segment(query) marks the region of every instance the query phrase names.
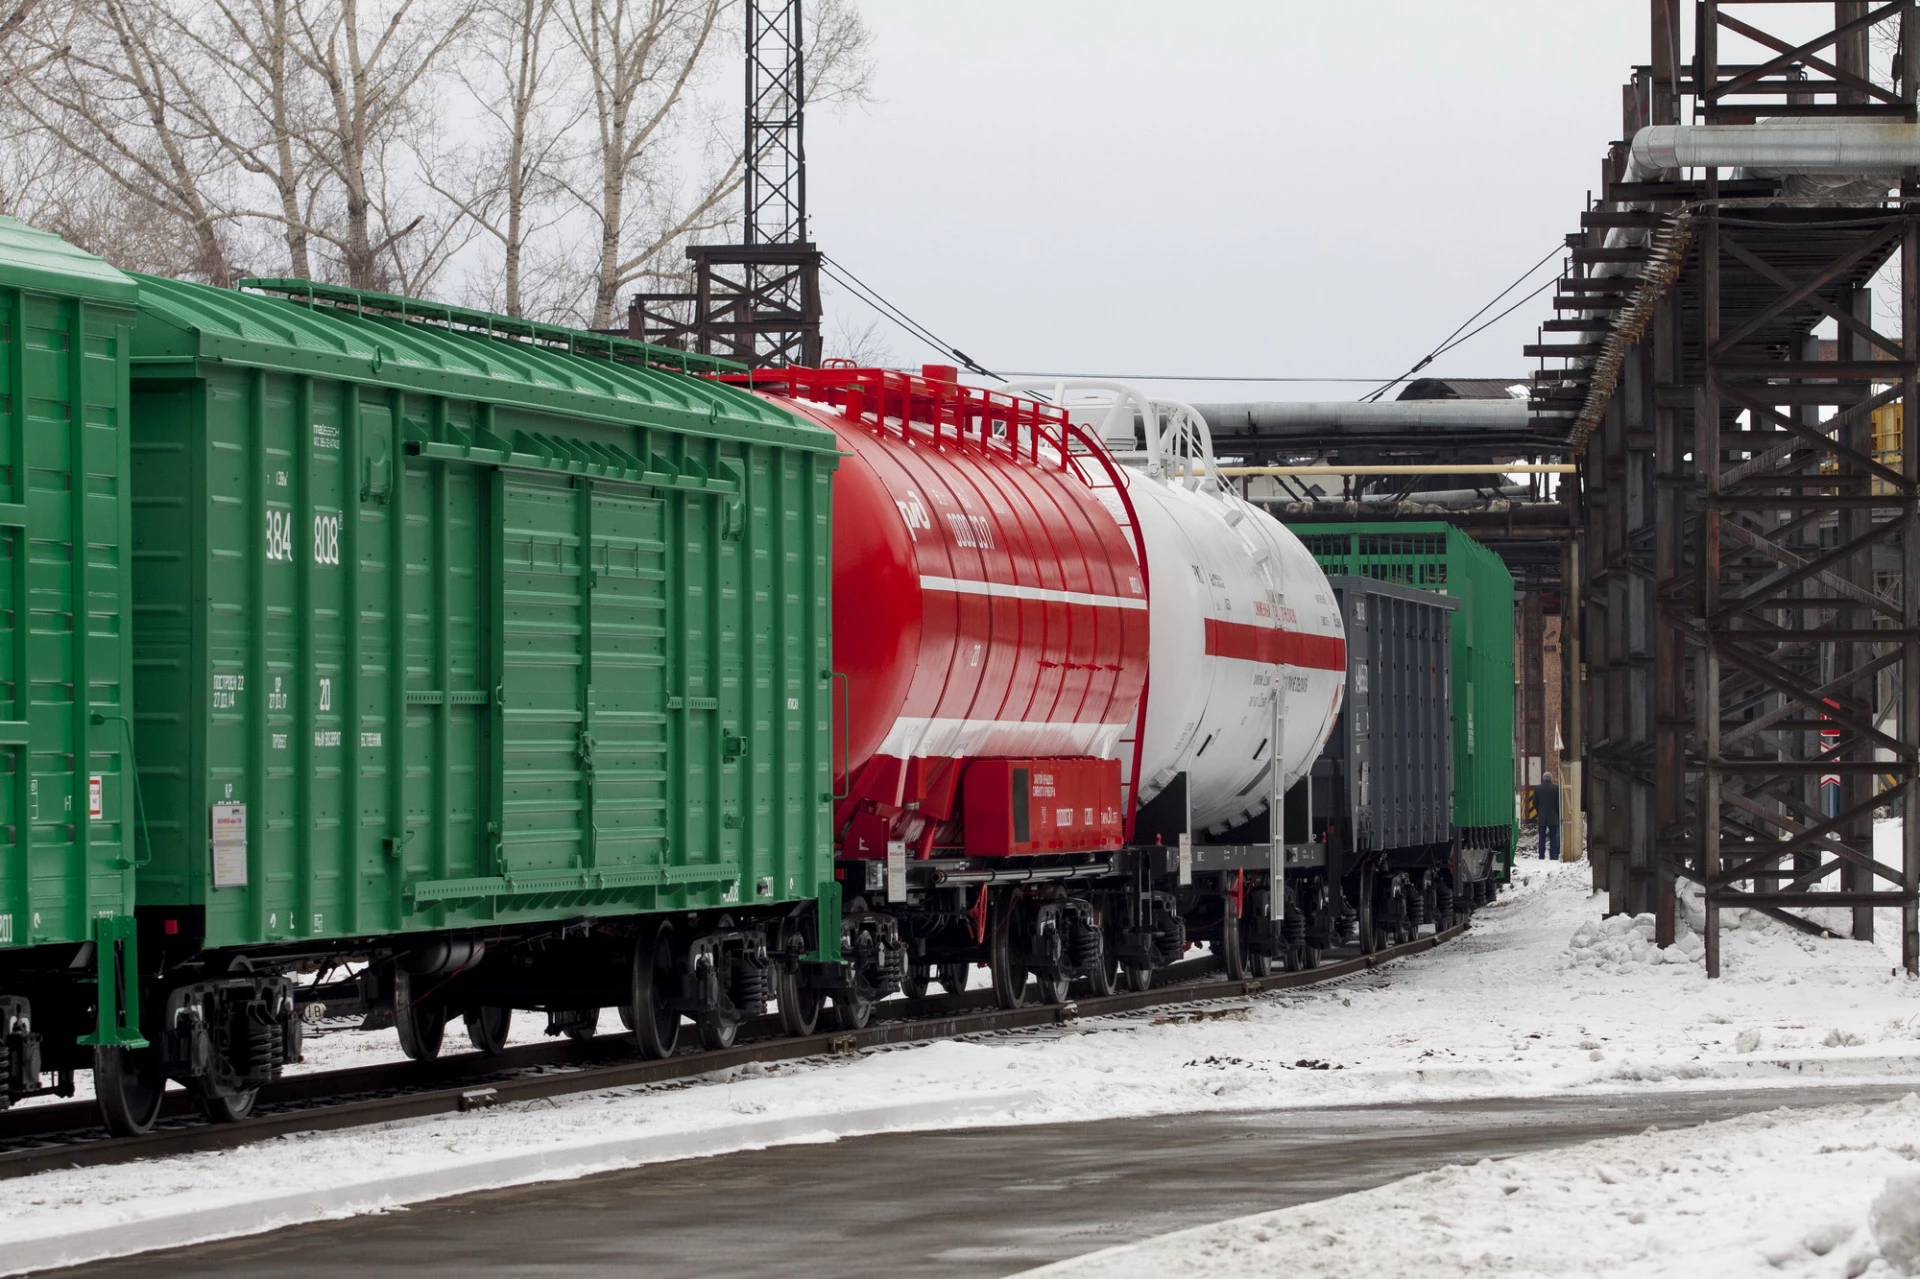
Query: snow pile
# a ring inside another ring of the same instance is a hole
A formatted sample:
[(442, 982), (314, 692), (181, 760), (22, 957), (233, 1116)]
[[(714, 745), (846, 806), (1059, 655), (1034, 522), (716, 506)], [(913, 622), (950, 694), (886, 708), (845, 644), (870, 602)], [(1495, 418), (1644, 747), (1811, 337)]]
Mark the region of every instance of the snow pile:
[(1655, 918), (1650, 912), (1635, 916), (1619, 915), (1583, 922), (1568, 943), (1567, 957), (1570, 964), (1587, 964), (1616, 973), (1625, 966), (1662, 964), (1699, 965), (1704, 954), (1704, 942), (1687, 920), (1676, 917), (1675, 944), (1664, 949), (1655, 943)]
[(1869, 1216), (1870, 1231), (1881, 1256), (1888, 1264), (1908, 1275), (1920, 1274), (1920, 1169), (1894, 1174), (1872, 1204)]
[(1645, 1277), (1764, 1276), (1877, 1279), (1920, 1273), (1920, 1096), (1889, 1105), (1772, 1112), (1700, 1127), (1605, 1140), (1508, 1160), (1444, 1168), (1360, 1193), (1194, 1229), (1073, 1259), (1031, 1273), (1048, 1275), (1261, 1277), (1284, 1274), (1299, 1279), (1356, 1279), (1422, 1274)]
[[(155, 1214), (196, 1212), (212, 1223), (265, 1196), (345, 1196), (350, 1188), (425, 1184), (492, 1159), (538, 1159), (542, 1179), (581, 1175), (606, 1165), (588, 1150), (608, 1141), (683, 1143), (704, 1132), (720, 1144), (743, 1124), (816, 1115), (819, 1130), (885, 1102), (915, 1110), (889, 1127), (954, 1127), (953, 1104), (966, 1103), (968, 1124), (1046, 1123), (1171, 1113), (1779, 1084), (1798, 1099), (1819, 1082), (1920, 1078), (1920, 984), (1900, 973), (1893, 915), (1874, 944), (1819, 938), (1775, 927), (1730, 929), (1724, 942), (1726, 976), (1710, 983), (1698, 965), (1569, 961), (1567, 937), (1598, 920), (1605, 900), (1590, 894), (1585, 863), (1521, 862), (1516, 887), (1476, 914), (1470, 932), (1434, 951), (1335, 981), (1192, 1010), (1157, 1006), (1136, 1014), (827, 1059), (753, 1066), (671, 1086), (619, 1090), (340, 1132), (304, 1134), (267, 1145), (112, 1168), (55, 1170), (10, 1182), (0, 1205), (0, 1242), (57, 1231), (114, 1233)], [(389, 1032), (325, 1035), (310, 1047), (313, 1066), (357, 1064), (397, 1049)], [(545, 1019), (516, 1017), (517, 1036), (538, 1038)], [(462, 1046), (458, 1024), (449, 1028), (449, 1051)], [(432, 1196), (398, 1189), (393, 1203)]]

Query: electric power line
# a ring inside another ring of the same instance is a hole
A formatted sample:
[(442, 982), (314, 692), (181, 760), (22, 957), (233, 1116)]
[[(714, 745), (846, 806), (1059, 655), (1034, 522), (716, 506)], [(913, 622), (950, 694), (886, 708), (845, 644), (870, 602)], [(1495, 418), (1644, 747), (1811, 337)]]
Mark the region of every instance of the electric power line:
[(1454, 349), (1503, 319), (1541, 294), (1559, 283), (1558, 277), (1547, 281), (1489, 320), (1457, 339), (1436, 350), (1436, 357)]
[[(1484, 323), (1466, 330), (1562, 250), (1557, 246), (1453, 330), (1438, 346), (1398, 377), (1383, 380), (1378, 378), (1241, 375), (1059, 373), (1051, 371), (1013, 371), (1007, 376), (1081, 378), (1109, 380), (1285, 384), (1363, 384), (1377, 387), (1361, 400), (1376, 400), (1388, 389), (1403, 382), (1436, 359), (1493, 326), (1554, 284), (1551, 279)], [(830, 256), (822, 254), (822, 267), (826, 274), (881, 316), (911, 336), (950, 357), (975, 374), (1004, 382), (1007, 377), (988, 369), (953, 344), (943, 340)], [(1488, 378), (1471, 380), (1520, 381), (1525, 379)]]
[[(1430, 352), (1419, 360), (1399, 377), (1388, 381), (1361, 398), (1362, 402), (1376, 401), (1391, 387), (1408, 379), (1446, 351), (1485, 329), (1486, 324), (1463, 337), (1461, 333), (1528, 279), (1542, 266), (1564, 251), (1564, 244), (1557, 244), (1544, 257), (1531, 266), (1449, 334)], [(1543, 290), (1538, 289), (1520, 301), (1528, 301)], [(1502, 318), (1516, 308), (1510, 308), (1494, 319)]]
[[(1020, 377), (1104, 380), (1150, 382), (1299, 383), (1317, 384), (1352, 383), (1373, 386), (1382, 382), (1381, 377), (1313, 377), (1299, 376), (1156, 374), (1086, 373), (1068, 373), (1049, 370), (1035, 371), (1007, 370), (1006, 377)], [(1520, 383), (1527, 379), (1523, 376), (1454, 379), (1465, 381), (1492, 381)]]
[(942, 340), (886, 299), (840, 263), (823, 253), (821, 259), (823, 268), (829, 276), (854, 292), (858, 298), (913, 336), (952, 357), (971, 372), (1002, 381), (1006, 379), (986, 368), (955, 346)]

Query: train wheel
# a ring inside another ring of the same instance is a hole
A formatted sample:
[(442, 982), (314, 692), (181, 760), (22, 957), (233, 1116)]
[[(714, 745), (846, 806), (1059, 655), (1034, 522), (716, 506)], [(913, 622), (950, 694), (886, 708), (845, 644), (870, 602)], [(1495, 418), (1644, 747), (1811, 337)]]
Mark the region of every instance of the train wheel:
[(1358, 916), (1358, 944), (1362, 953), (1371, 954), (1379, 949), (1380, 942), (1375, 923), (1375, 907), (1376, 877), (1371, 868), (1361, 871), (1356, 911)]
[(670, 1006), (674, 996), (672, 979), (675, 957), (671, 925), (662, 920), (653, 920), (644, 925), (635, 941), (631, 969), (631, 1001), (634, 1040), (643, 1057), (658, 1059), (670, 1057), (678, 1046), (681, 1014)]
[(504, 1006), (475, 1006), (464, 1011), (463, 1020), (468, 1039), (475, 1049), (486, 1055), (497, 1055), (505, 1050), (511, 1026), (512, 1009)]
[(699, 1017), (696, 1022), (702, 1047), (709, 1050), (719, 1050), (732, 1047), (737, 1040), (739, 1026), (737, 1022), (726, 1021), (717, 1015)]
[(1124, 986), (1133, 992), (1142, 993), (1151, 989), (1153, 982), (1152, 968), (1130, 962), (1125, 962), (1120, 966)]
[(835, 991), (831, 1000), (831, 1013), (836, 1028), (843, 1031), (863, 1030), (870, 1022), (875, 1001), (852, 992)]
[(1247, 969), (1250, 976), (1257, 978), (1263, 978), (1272, 974), (1274, 968), (1273, 957), (1268, 953), (1261, 950), (1247, 953)]
[(1099, 997), (1109, 996), (1115, 993), (1118, 987), (1118, 965), (1115, 958), (1108, 933), (1104, 929), (1099, 932), (1100, 949), (1097, 960), (1088, 967), (1088, 990), (1091, 995)]
[(403, 1053), (412, 1060), (425, 1061), (435, 1059), (443, 1046), (446, 1011), (437, 1005), (424, 1005), (415, 1001), (412, 988), (416, 980), (411, 974), (401, 970), (395, 972), (395, 1025)]
[(824, 1001), (820, 992), (803, 984), (798, 970), (778, 967), (775, 978), (775, 993), (783, 1029), (788, 1036), (803, 1037), (816, 1033)]
[(999, 895), (990, 927), (990, 966), (996, 1003), (1002, 1009), (1016, 1009), (1025, 1003), (1028, 972), (1015, 959), (1017, 944), (1014, 928), (1014, 922), (1019, 903), (1018, 890), (1009, 888)]
[(929, 992), (935, 968), (930, 964), (914, 963), (909, 964), (903, 976), (902, 987), (903, 992), (909, 999), (923, 999)]
[(1243, 944), (1240, 916), (1232, 897), (1225, 897), (1223, 901), (1223, 911), (1219, 955), (1228, 980), (1243, 980), (1248, 974), (1247, 956)]
[(1301, 969), (1306, 970), (1318, 969), (1322, 961), (1322, 953), (1320, 949), (1312, 946), (1303, 946), (1301, 950)]
[(258, 1089), (249, 1089), (232, 1095), (206, 1094), (201, 1099), (203, 1111), (211, 1121), (218, 1123), (235, 1123), (247, 1118), (253, 1111), (258, 1093)]
[(968, 962), (944, 963), (938, 966), (936, 974), (943, 990), (950, 995), (959, 995), (965, 993), (968, 987), (972, 965)]
[(1040, 996), (1040, 1002), (1050, 1004), (1063, 1004), (1067, 1002), (1070, 994), (1071, 979), (1065, 976), (1054, 978), (1036, 978)]
[(592, 1040), (597, 1034), (602, 1009), (597, 1008), (579, 1010), (565, 1026), (562, 1033), (576, 1042), (584, 1042)]
[(106, 1126), (114, 1136), (136, 1136), (150, 1131), (157, 1118), (162, 1102), (166, 1080), (159, 1068), (157, 1054), (151, 1049), (132, 1050), (122, 1047), (95, 1047), (93, 1056), (94, 1087)]

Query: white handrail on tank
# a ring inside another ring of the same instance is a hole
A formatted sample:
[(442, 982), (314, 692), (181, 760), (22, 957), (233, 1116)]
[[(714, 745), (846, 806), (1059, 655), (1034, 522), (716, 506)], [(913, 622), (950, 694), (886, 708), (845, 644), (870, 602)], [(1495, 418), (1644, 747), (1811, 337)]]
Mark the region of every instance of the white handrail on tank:
[(1144, 425), (1147, 476), (1157, 480), (1182, 480), (1189, 489), (1197, 489), (1204, 480), (1220, 487), (1208, 423), (1198, 411), (1182, 401), (1153, 399), (1131, 384), (1115, 380), (1031, 378), (1013, 381), (995, 389), (1010, 394), (1044, 394), (1056, 407), (1081, 413), (1106, 408), (1094, 431), (1110, 446), (1117, 436), (1131, 441), (1135, 418)]
[(1203, 415), (1189, 404), (1172, 400), (1153, 400), (1161, 424), (1160, 450), (1162, 473), (1168, 478), (1185, 479), (1188, 489), (1197, 489), (1204, 480), (1217, 491), (1225, 487), (1218, 473), (1211, 440), (1210, 428)]

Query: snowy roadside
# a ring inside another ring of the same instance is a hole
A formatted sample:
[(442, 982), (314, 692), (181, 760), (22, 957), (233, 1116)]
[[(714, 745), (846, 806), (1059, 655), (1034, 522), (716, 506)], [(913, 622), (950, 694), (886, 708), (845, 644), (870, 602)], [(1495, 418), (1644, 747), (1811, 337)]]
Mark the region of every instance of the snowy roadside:
[[(1920, 984), (1896, 974), (1897, 954), (1879, 945), (1806, 937), (1764, 919), (1729, 920), (1725, 978), (1709, 984), (1696, 965), (1659, 962), (1628, 920), (1595, 927), (1603, 902), (1587, 893), (1588, 867), (1524, 861), (1517, 887), (1479, 914), (1469, 934), (1433, 952), (1330, 984), (1191, 1011), (1167, 1009), (1040, 1030), (739, 1070), (672, 1087), (621, 1090), (351, 1131), (301, 1135), (214, 1155), (186, 1156), (118, 1168), (62, 1170), (13, 1181), (0, 1208), (0, 1240), (118, 1234), (131, 1222), (198, 1218), (211, 1238), (222, 1213), (272, 1196), (335, 1195), (359, 1187), (352, 1204), (309, 1213), (312, 1218), (434, 1196), (418, 1189), (446, 1171), (488, 1163), (504, 1181), (569, 1177), (677, 1154), (687, 1133), (710, 1134), (705, 1150), (770, 1141), (762, 1121), (817, 1118), (813, 1131), (835, 1130), (835, 1118), (889, 1107), (888, 1129), (1050, 1122), (1191, 1111), (1666, 1089), (1920, 1078)], [(371, 1060), (387, 1034), (325, 1037), (350, 1053), (316, 1053), (316, 1065)], [(625, 1142), (617, 1159), (604, 1153), (605, 1142)], [(538, 1038), (538, 1019), (528, 1017), (522, 1033)]]
[(1450, 1166), (1367, 1191), (1179, 1232), (1085, 1255), (1027, 1273), (1050, 1276), (1148, 1277), (1205, 1275), (1212, 1279), (1283, 1275), (1301, 1279), (1359, 1279), (1424, 1274), (1675, 1277), (1768, 1276), (1840, 1279), (1920, 1274), (1920, 1095), (1877, 1107), (1838, 1106), (1750, 1115), (1702, 1126), (1602, 1140), (1502, 1161)]

